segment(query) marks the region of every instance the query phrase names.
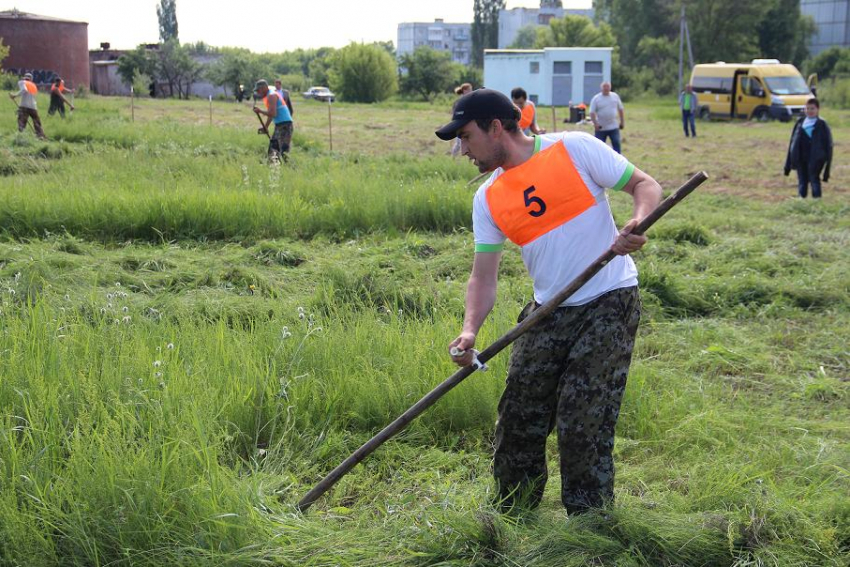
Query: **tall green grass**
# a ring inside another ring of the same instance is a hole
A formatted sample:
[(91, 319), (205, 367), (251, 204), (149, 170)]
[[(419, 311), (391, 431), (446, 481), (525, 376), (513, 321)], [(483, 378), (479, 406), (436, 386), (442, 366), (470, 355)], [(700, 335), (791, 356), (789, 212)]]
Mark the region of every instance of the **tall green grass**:
[[(147, 113), (185, 113), (186, 120), (152, 119), (130, 128), (116, 101), (93, 100), (90, 111), (53, 124), (49, 144), (4, 132), (9, 147), (0, 156), (0, 433), (0, 565), (780, 565), (846, 565), (850, 552), (850, 428), (847, 198), (838, 190), (819, 203), (746, 198), (719, 189), (765, 175), (753, 163), (727, 174), (724, 149), (707, 168), (715, 182), (675, 209), (650, 233), (650, 243), (637, 255), (645, 312), (618, 427), (616, 503), (601, 511), (568, 519), (559, 505), (556, 450), (551, 439), (551, 479), (540, 510), (518, 517), (500, 516), (491, 504), (491, 436), (508, 353), (491, 360), (489, 373), (476, 373), (354, 470), (306, 515), (295, 512), (296, 501), (342, 459), (454, 370), (444, 350), (462, 321), (464, 288), (471, 258), (469, 165), (396, 147), (385, 156), (327, 153), (309, 139), (300, 140), (290, 166), (268, 168), (262, 138), (223, 125), (213, 130), (196, 123), (183, 103), (145, 101)], [(497, 308), (481, 332), (479, 348), (507, 330), (532, 293), (518, 251), (510, 246), (503, 259)], [(643, 169), (676, 181), (687, 165), (641, 147)], [(634, 124), (652, 136), (659, 123), (646, 118), (654, 109), (637, 108)], [(620, 224), (631, 214), (628, 197), (617, 193), (610, 198)], [(753, 136), (776, 145), (786, 132), (759, 124)], [(410, 104), (407, 118), (429, 126), (433, 110)]]

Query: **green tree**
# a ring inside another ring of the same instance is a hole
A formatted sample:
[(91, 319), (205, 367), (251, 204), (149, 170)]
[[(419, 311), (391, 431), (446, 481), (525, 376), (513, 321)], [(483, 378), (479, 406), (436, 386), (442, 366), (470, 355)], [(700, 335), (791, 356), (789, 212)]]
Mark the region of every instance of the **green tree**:
[(149, 50), (143, 45), (139, 45), (136, 49), (127, 52), (118, 59), (117, 73), (126, 84), (130, 85), (134, 84), (138, 75), (146, 75), (152, 77), (156, 76), (156, 62), (151, 55)]
[(4, 38), (0, 37), (0, 70), (2, 70), (2, 63), (8, 56), (10, 52), (10, 47), (3, 43), (3, 39)]
[(219, 59), (208, 67), (206, 74), (207, 78), (215, 85), (223, 86), (226, 94), (229, 87), (231, 93), (236, 93), (240, 84), (248, 90), (252, 89), (256, 80), (267, 76), (268, 69), (263, 67), (258, 56), (245, 49), (227, 49)]
[(636, 52), (635, 62), (638, 72), (634, 74), (630, 86), (640, 91), (649, 91), (661, 95), (673, 94), (678, 87), (678, 44), (665, 37), (652, 38), (647, 36), (639, 41)]
[(811, 36), (817, 29), (811, 17), (802, 15), (800, 11), (800, 0), (774, 0), (773, 6), (765, 12), (764, 16), (757, 28), (759, 39), (760, 54), (764, 57), (775, 58), (798, 65), (802, 64), (808, 55), (807, 43)]
[(595, 10), (597, 23), (605, 22), (611, 26), (612, 31), (616, 37), (624, 65), (631, 65), (636, 54), (638, 44), (643, 37), (664, 37), (673, 38), (678, 36), (678, 9), (674, 0), (594, 0), (593, 5)]
[(536, 48), (551, 47), (612, 47), (616, 45), (616, 39), (610, 26), (603, 22), (595, 26), (592, 20), (583, 16), (567, 15), (562, 18), (554, 18), (550, 20), (548, 28), (544, 28), (539, 32), (535, 42)]
[(424, 100), (431, 101), (436, 94), (447, 92), (454, 87), (460, 74), (451, 59), (449, 53), (438, 51), (426, 46), (417, 47), (414, 52), (403, 55), (400, 60), (400, 64), (406, 72), (400, 81), (400, 92), (409, 95), (419, 95)]
[(474, 0), (474, 16), (471, 28), (472, 44), (472, 64), (478, 67), (483, 67), (484, 49), (494, 48), (498, 47), (498, 31), (499, 11), (505, 8), (505, 0)]
[(176, 0), (160, 0), (160, 4), (157, 8), (157, 14), (159, 25), (159, 31), (160, 41), (164, 43), (172, 40), (179, 41), (178, 34), (178, 26), (176, 14)]
[(840, 74), (850, 72), (850, 48), (839, 47), (835, 46), (825, 50), (807, 62), (806, 66), (806, 73), (817, 73), (819, 80), (825, 80)]
[(519, 28), (513, 43), (508, 47), (512, 49), (529, 49), (534, 47), (537, 37), (538, 26), (531, 24)]
[(330, 86), (343, 100), (369, 103), (382, 101), (393, 95), (398, 89), (397, 68), (395, 60), (381, 46), (353, 43), (335, 52), (329, 72)]

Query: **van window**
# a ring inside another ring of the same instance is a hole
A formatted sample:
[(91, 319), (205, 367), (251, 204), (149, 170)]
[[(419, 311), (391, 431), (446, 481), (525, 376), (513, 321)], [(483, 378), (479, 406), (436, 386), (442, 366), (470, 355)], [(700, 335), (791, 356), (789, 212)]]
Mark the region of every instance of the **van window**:
[(776, 76), (772, 77), (764, 77), (770, 90), (775, 95), (807, 95), (811, 92), (802, 77), (798, 76)]
[(764, 90), (762, 85), (759, 79), (752, 77), (749, 83), (749, 89), (744, 91), (747, 95), (759, 97), (764, 95)]
[(730, 94), (732, 85), (732, 77), (714, 77), (698, 76), (692, 78), (692, 85), (695, 92), (722, 94)]

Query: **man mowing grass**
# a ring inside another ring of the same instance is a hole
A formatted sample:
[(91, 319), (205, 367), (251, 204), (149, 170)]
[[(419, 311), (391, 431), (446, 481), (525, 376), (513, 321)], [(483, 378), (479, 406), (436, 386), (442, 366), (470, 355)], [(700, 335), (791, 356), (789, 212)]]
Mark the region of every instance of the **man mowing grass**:
[[(499, 263), (506, 238), (517, 244), (533, 281), (534, 300), (521, 311), (520, 321), (562, 289), (611, 246), (619, 255), (549, 317), (515, 341), (511, 357), (506, 388), (499, 404), (495, 440), (494, 471), (500, 506), (506, 511), (519, 504), (535, 507), (540, 503), (547, 478), (546, 439), (557, 428), (561, 468), (561, 499), (570, 515), (605, 505), (613, 499), (614, 466), (612, 457), (614, 431), (626, 382), (640, 311), (636, 266), (628, 254), (641, 248), (647, 239), (629, 232), (661, 202), (660, 184), (595, 137), (578, 132), (529, 137), (518, 130), (519, 111), (505, 95), (485, 88), (461, 97), (453, 108), (453, 120), (435, 133), (444, 141), (460, 137), (463, 154), (472, 159), (481, 172), (494, 172), (477, 190), (473, 202), (474, 261), (466, 297), (466, 311), (462, 332), (448, 347), (465, 351), (452, 359), (460, 366), (472, 364), (477, 333), (495, 303)], [(618, 233), (604, 189), (627, 192), (634, 200), (633, 217)]]

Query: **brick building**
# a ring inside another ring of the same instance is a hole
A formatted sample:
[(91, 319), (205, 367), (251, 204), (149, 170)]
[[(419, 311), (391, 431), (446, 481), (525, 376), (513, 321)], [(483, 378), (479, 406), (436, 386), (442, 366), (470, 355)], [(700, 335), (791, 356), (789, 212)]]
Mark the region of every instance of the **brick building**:
[(3, 62), (3, 68), (8, 71), (20, 75), (27, 71), (33, 73), (34, 81), (41, 87), (48, 86), (54, 77), (61, 76), (69, 87), (75, 88), (82, 86), (89, 87), (90, 79), (88, 44), (88, 23), (65, 20), (22, 12), (14, 9), (0, 12), (0, 35), (3, 39), (4, 44), (10, 47), (9, 57)]

